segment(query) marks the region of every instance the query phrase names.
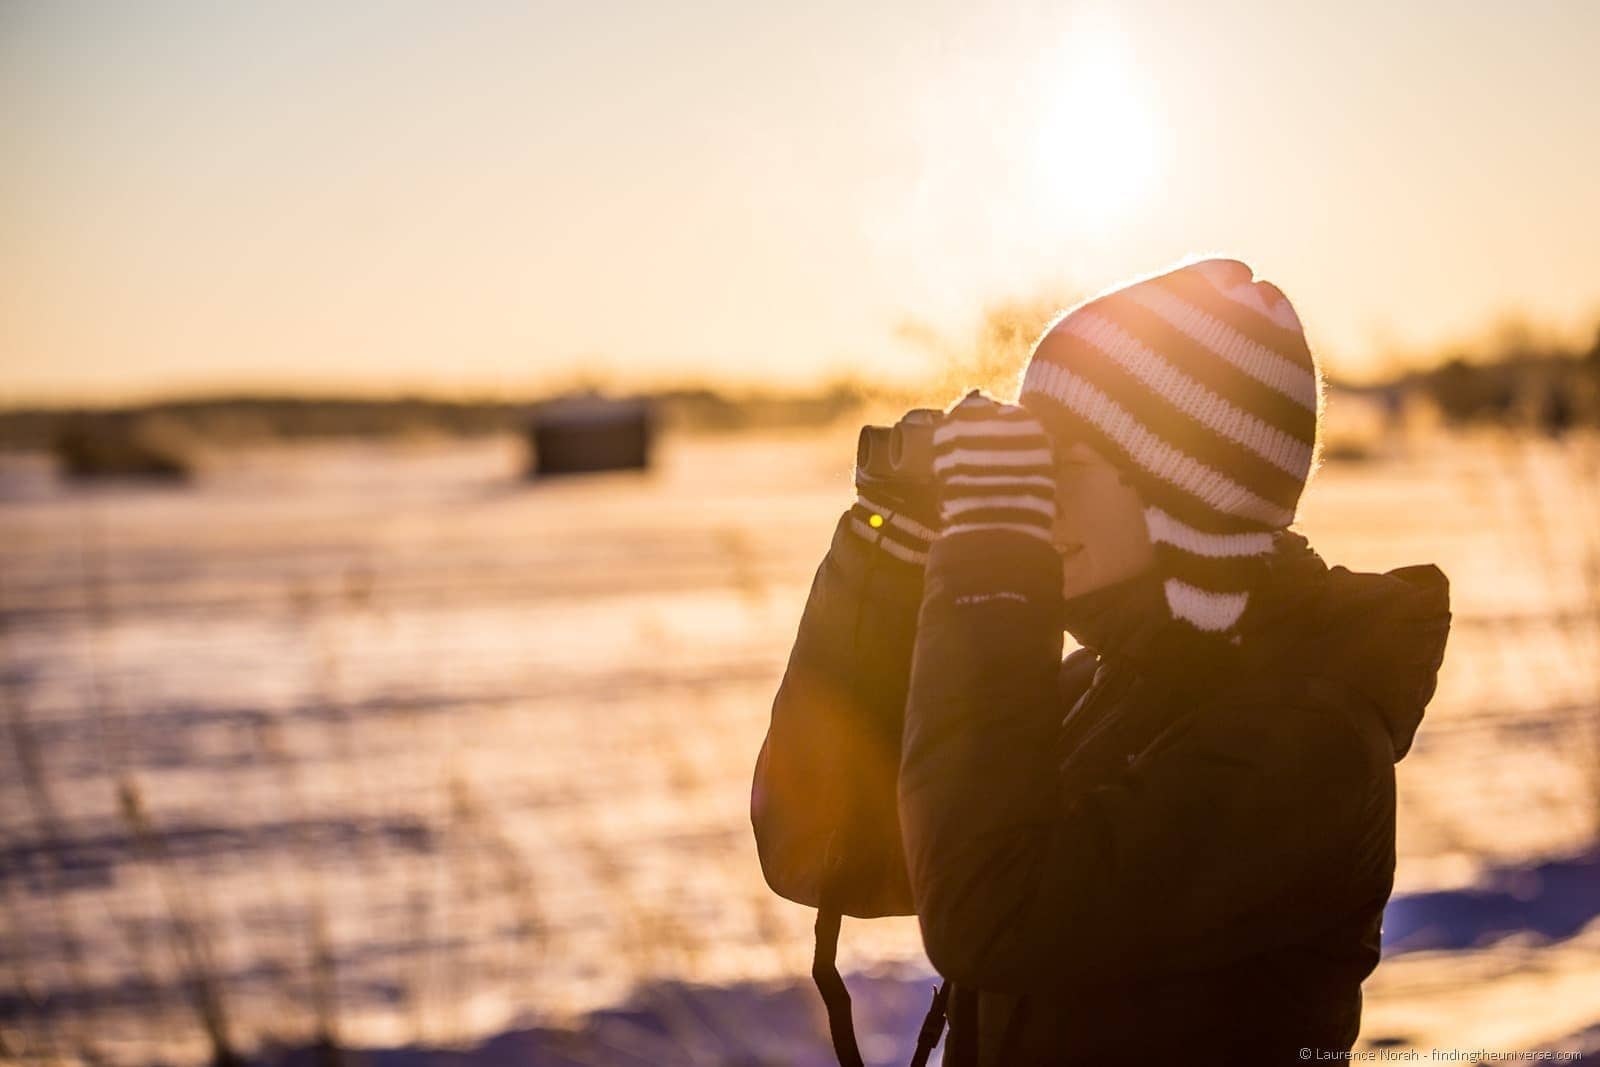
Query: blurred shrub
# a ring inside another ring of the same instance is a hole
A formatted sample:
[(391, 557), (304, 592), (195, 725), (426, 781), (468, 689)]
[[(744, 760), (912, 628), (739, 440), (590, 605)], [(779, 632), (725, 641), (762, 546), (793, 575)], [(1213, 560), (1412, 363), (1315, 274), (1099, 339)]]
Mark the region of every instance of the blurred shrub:
[(793, 428), (826, 426), (859, 408), (874, 392), (873, 388), (853, 379), (836, 379), (809, 393), (786, 393), (755, 391), (734, 395), (703, 387), (668, 390), (654, 394), (655, 406), (665, 426), (702, 431), (733, 431), (757, 428)]
[(1576, 351), (1533, 343), (1526, 331), (1503, 331), (1499, 345), (1484, 358), (1472, 358), (1460, 352), (1435, 369), (1408, 376), (1407, 385), (1429, 397), (1448, 421), (1459, 424), (1485, 422), (1532, 427), (1557, 436), (1574, 427), (1600, 425), (1600, 330), (1588, 350)]
[[(118, 468), (117, 452), (130, 463), (146, 432), (133, 426), (163, 426), (162, 434), (217, 447), (264, 442), (336, 438), (467, 437), (526, 432), (542, 407), (567, 397), (514, 401), (454, 401), (407, 398), (385, 400), (260, 397), (172, 401), (119, 409), (31, 409), (0, 411), (0, 450), (53, 450), (84, 471)], [(733, 394), (708, 387), (684, 387), (640, 395), (651, 402), (665, 427), (698, 431), (725, 431), (826, 426), (858, 408), (878, 391), (854, 379), (837, 379), (809, 392), (751, 391)]]
[(78, 479), (111, 477), (186, 480), (193, 472), (193, 449), (187, 433), (179, 423), (154, 417), (136, 417), (113, 413), (75, 418), (63, 425), (56, 437), (53, 450), (65, 475)]

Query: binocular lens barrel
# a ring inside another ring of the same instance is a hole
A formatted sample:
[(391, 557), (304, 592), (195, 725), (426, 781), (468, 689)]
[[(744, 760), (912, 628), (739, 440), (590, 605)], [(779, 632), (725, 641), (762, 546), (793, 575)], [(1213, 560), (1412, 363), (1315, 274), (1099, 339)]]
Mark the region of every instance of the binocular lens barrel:
[(928, 472), (914, 468), (914, 462), (917, 451), (914, 444), (908, 444), (906, 429), (898, 423), (895, 427), (863, 426), (858, 439), (857, 454), (857, 467), (873, 477), (886, 479), (924, 478)]
[(904, 482), (924, 482), (932, 480), (932, 435), (939, 413), (930, 409), (914, 409), (890, 427), (867, 425), (862, 428), (858, 437), (857, 466), (860, 473), (873, 480)]
[(891, 429), (883, 426), (864, 425), (861, 429), (858, 439), (857, 454), (857, 467), (863, 471), (875, 471), (891, 469), (890, 458), (890, 445)]
[(857, 490), (870, 490), (879, 499), (898, 509), (910, 510), (912, 514), (936, 515), (938, 506), (933, 469), (933, 433), (942, 413), (929, 409), (912, 409), (891, 427), (864, 425), (858, 435), (856, 480)]

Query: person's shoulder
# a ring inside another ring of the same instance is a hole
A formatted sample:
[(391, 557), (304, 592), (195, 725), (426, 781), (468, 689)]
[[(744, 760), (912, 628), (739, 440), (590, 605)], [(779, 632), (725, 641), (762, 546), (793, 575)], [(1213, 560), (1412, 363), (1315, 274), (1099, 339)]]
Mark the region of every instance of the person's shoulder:
[(1199, 711), (1196, 727), (1202, 744), (1228, 754), (1265, 775), (1309, 781), (1329, 777), (1371, 776), (1381, 770), (1361, 726), (1362, 710), (1350, 691), (1313, 675), (1286, 671), (1259, 674), (1239, 679), (1216, 692)]

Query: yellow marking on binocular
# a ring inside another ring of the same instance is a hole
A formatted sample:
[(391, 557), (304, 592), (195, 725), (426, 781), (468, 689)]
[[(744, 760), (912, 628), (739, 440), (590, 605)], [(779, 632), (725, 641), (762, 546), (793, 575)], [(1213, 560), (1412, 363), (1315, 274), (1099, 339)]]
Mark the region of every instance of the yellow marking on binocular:
[(869, 516), (869, 525), (874, 528), (878, 528), (882, 526), (885, 520), (882, 515), (874, 513)]

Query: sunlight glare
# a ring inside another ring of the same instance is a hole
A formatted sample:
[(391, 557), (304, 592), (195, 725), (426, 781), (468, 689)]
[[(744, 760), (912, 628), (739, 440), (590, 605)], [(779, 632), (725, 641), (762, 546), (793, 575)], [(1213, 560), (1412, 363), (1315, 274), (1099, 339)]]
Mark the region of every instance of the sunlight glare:
[(1033, 158), (1033, 196), (1039, 219), (1057, 234), (1102, 233), (1127, 219), (1149, 195), (1160, 169), (1159, 126), (1121, 32), (1104, 19), (1075, 24), (1054, 52), (1035, 135)]

